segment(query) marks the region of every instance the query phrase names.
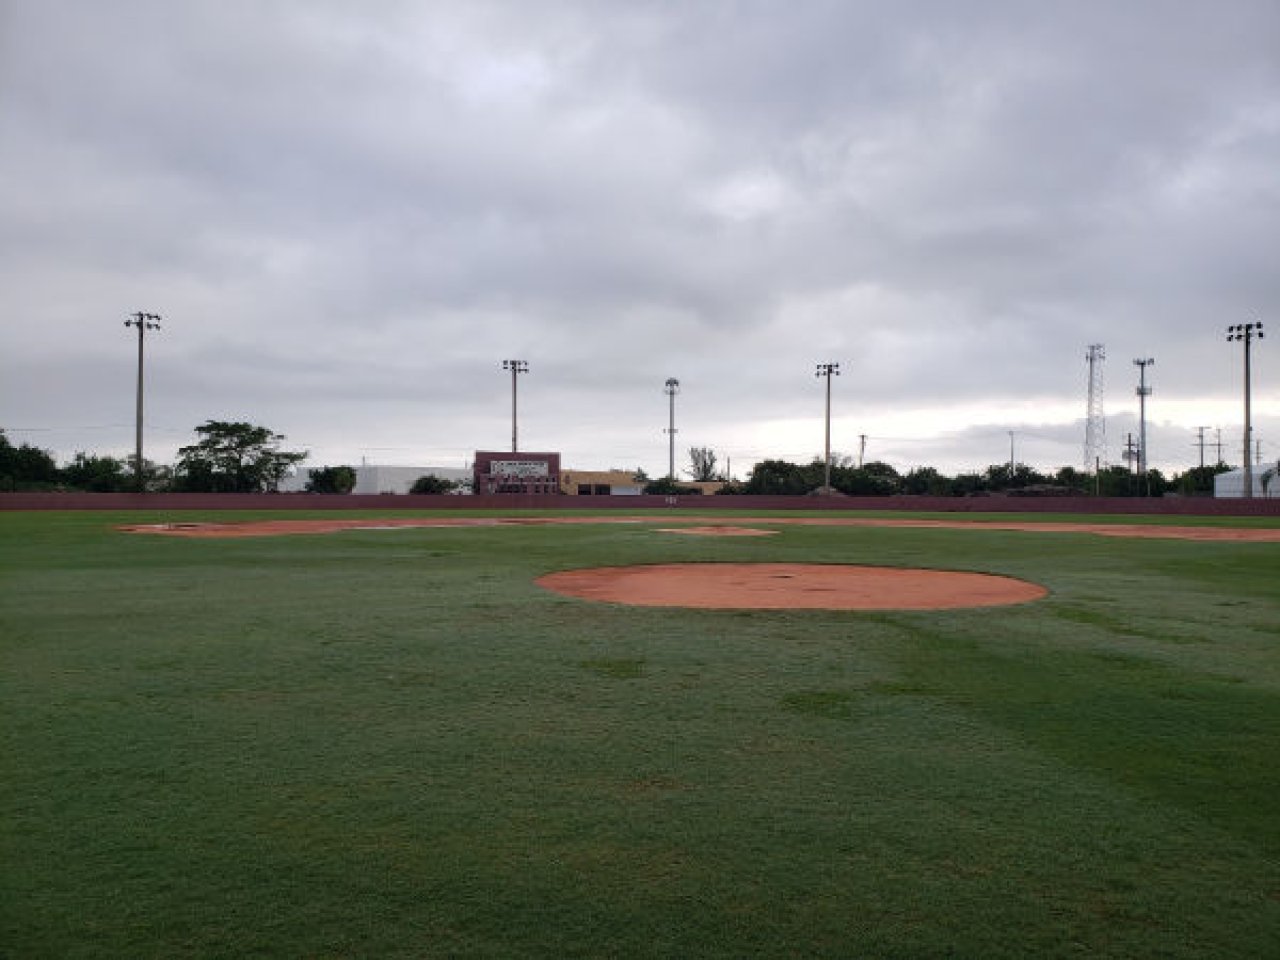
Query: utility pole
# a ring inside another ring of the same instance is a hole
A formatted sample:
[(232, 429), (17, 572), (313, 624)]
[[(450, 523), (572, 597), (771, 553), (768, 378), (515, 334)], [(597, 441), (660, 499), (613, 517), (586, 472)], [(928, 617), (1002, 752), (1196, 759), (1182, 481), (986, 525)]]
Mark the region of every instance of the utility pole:
[(1136, 464), (1139, 458), (1138, 453), (1138, 445), (1136, 444), (1132, 432), (1126, 435), (1124, 458), (1130, 465), (1131, 474), (1136, 473)]
[(674, 378), (668, 378), (665, 383), (664, 390), (669, 398), (669, 426), (666, 431), (669, 436), (669, 469), (668, 478), (673, 481), (676, 479), (675, 462), (675, 437), (677, 431), (675, 425), (675, 398), (680, 386), (678, 379)]
[(1223, 463), (1221, 429), (1220, 427), (1215, 428), (1216, 441), (1215, 439), (1216, 456), (1215, 465)]
[(1015, 431), (1008, 431), (1010, 443), (1009, 468), (1009, 482), (1011, 488), (1013, 483), (1016, 466), (1015, 451)]
[(1146, 397), (1151, 395), (1151, 388), (1146, 386), (1145, 374), (1147, 366), (1155, 364), (1151, 357), (1143, 359), (1136, 359), (1132, 362), (1140, 369), (1140, 381), (1137, 391), (1140, 403), (1140, 423), (1138, 455), (1139, 472), (1142, 478), (1144, 491), (1149, 494), (1148, 469), (1148, 453), (1146, 431), (1145, 407)]
[(839, 364), (835, 362), (817, 363), (815, 377), (826, 377), (826, 407), (825, 430), (824, 483), (822, 492), (829, 495), (831, 491), (830, 477), (831, 467), (830, 423), (831, 403), (831, 379), (833, 375), (840, 375)]
[(1259, 321), (1227, 326), (1227, 340), (1231, 342), (1238, 341), (1244, 344), (1244, 419), (1243, 446), (1243, 497), (1252, 498), (1252, 467), (1251, 448), (1252, 444), (1251, 403), (1251, 344), (1254, 339), (1263, 339), (1263, 323)]
[(502, 361), (503, 370), (510, 370), (512, 382), (512, 453), (517, 452), (518, 448), (517, 437), (517, 376), (522, 373), (527, 373), (529, 369), (527, 361), (512, 359)]
[(1199, 448), (1199, 466), (1202, 471), (1204, 467), (1205, 431), (1210, 428), (1203, 426), (1197, 427), (1198, 437), (1197, 444)]
[(858, 462), (858, 467), (861, 471), (864, 465), (865, 454), (867, 438), (867, 434), (860, 434), (860, 442)]
[(160, 330), (160, 315), (138, 312), (124, 322), (125, 327), (137, 327), (137, 359), (135, 451), (135, 476), (138, 493), (145, 493), (145, 476), (143, 456), (144, 384), (144, 342), (146, 330)]

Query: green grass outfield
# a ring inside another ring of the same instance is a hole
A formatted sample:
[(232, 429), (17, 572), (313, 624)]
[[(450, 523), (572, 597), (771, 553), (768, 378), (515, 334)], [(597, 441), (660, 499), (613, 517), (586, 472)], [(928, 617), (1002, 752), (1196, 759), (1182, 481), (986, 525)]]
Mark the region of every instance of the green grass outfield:
[[(769, 538), (678, 538), (641, 524), (376, 530), (264, 539), (192, 540), (116, 533), (114, 523), (250, 517), (246, 514), (179, 515), (0, 512), (0, 958), (778, 957), (1265, 957), (1280, 946), (1280, 544), (1133, 539), (981, 530), (784, 527)], [(1003, 609), (912, 613), (679, 611), (595, 604), (548, 594), (531, 581), (552, 569), (672, 560), (849, 562), (971, 570), (1025, 577), (1051, 589), (1047, 600)]]

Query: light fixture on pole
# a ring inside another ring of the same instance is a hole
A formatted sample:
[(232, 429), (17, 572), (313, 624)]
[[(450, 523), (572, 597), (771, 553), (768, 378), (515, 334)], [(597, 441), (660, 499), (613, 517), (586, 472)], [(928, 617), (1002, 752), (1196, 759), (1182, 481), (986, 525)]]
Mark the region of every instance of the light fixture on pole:
[(1264, 338), (1262, 322), (1258, 321), (1243, 324), (1229, 325), (1227, 329), (1227, 341), (1232, 342), (1241, 341), (1244, 346), (1244, 422), (1243, 445), (1243, 497), (1252, 498), (1252, 473), (1251, 456), (1252, 452), (1251, 433), (1251, 344), (1255, 338), (1260, 340)]
[(675, 468), (675, 436), (677, 431), (675, 425), (675, 397), (679, 390), (680, 385), (677, 378), (668, 378), (665, 383), (664, 390), (669, 398), (669, 426), (666, 431), (669, 436), (669, 469), (668, 478), (673, 481), (676, 477)]
[(516, 452), (518, 448), (517, 419), (517, 378), (519, 374), (529, 372), (528, 361), (512, 359), (502, 361), (503, 370), (510, 370), (512, 381), (512, 453)]
[(827, 494), (831, 492), (830, 474), (831, 468), (830, 422), (831, 416), (831, 379), (833, 375), (840, 375), (839, 364), (834, 362), (816, 364), (815, 377), (826, 377), (826, 406), (825, 429), (824, 482), (822, 493)]
[(1146, 367), (1155, 363), (1153, 358), (1143, 358), (1132, 361), (1140, 369), (1140, 382), (1136, 392), (1140, 402), (1140, 413), (1138, 459), (1139, 474), (1144, 488), (1149, 494), (1148, 461), (1148, 453), (1146, 431), (1145, 407), (1146, 397), (1150, 396), (1152, 391), (1146, 384), (1145, 377)]
[(144, 382), (144, 343), (146, 330), (160, 330), (160, 315), (138, 312), (124, 322), (125, 327), (137, 327), (137, 358), (135, 452), (135, 480), (139, 494), (145, 492), (145, 476), (143, 456)]

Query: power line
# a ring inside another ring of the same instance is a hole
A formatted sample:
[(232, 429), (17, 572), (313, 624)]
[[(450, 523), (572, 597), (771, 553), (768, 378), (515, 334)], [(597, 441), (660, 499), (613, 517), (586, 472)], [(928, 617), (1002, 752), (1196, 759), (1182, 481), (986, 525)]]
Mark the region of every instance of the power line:
[(82, 431), (91, 431), (113, 429), (121, 429), (130, 425), (126, 423), (118, 423), (114, 424), (92, 425), (78, 425), (59, 427), (3, 427), (4, 431), (8, 433), (36, 433)]

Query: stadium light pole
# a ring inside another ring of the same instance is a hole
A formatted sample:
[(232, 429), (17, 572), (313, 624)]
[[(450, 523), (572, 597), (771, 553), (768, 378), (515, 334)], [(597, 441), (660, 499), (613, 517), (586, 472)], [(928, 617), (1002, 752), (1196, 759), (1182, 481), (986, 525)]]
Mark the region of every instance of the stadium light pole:
[(511, 359), (502, 361), (503, 370), (510, 370), (512, 382), (512, 453), (517, 452), (518, 448), (517, 419), (517, 378), (519, 374), (528, 372), (529, 368), (527, 361)]
[(1144, 490), (1149, 494), (1148, 462), (1145, 410), (1146, 397), (1151, 395), (1151, 388), (1146, 386), (1145, 375), (1146, 367), (1155, 363), (1153, 358), (1143, 358), (1132, 361), (1140, 369), (1140, 382), (1136, 392), (1140, 402), (1140, 413), (1138, 459), (1138, 464)]
[(833, 375), (840, 375), (839, 364), (835, 362), (817, 363), (815, 377), (826, 377), (825, 451), (824, 460), (824, 477), (823, 494), (829, 494), (831, 490), (830, 478), (831, 468), (830, 424), (831, 416), (831, 379)]
[(131, 318), (124, 321), (125, 327), (137, 327), (137, 369), (136, 392), (135, 457), (135, 480), (139, 494), (145, 492), (145, 476), (143, 464), (144, 377), (144, 343), (146, 330), (159, 330), (161, 316), (137, 311)]
[(669, 398), (669, 426), (666, 431), (669, 436), (669, 471), (668, 478), (674, 482), (676, 476), (675, 469), (675, 437), (676, 433), (675, 420), (675, 397), (679, 390), (680, 385), (677, 378), (668, 378), (665, 383), (664, 390)]
[(1252, 452), (1251, 431), (1251, 343), (1255, 338), (1260, 340), (1264, 338), (1262, 321), (1227, 326), (1227, 341), (1232, 342), (1238, 341), (1243, 343), (1244, 355), (1244, 422), (1243, 445), (1243, 497), (1252, 499), (1252, 469), (1251, 456)]

